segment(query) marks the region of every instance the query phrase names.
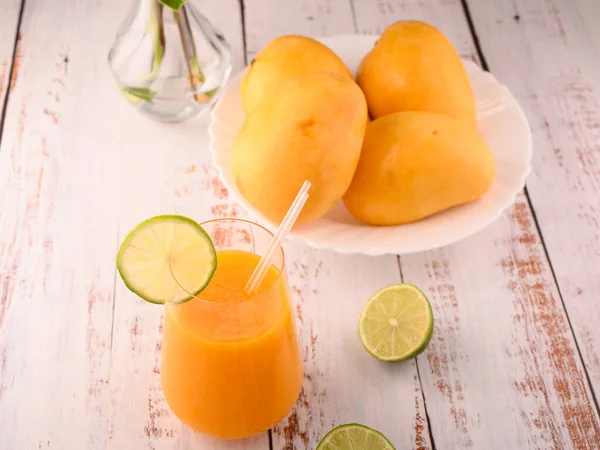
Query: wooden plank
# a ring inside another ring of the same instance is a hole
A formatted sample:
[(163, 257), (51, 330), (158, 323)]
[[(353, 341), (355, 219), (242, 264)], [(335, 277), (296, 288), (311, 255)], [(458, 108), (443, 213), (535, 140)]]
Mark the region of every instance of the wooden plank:
[[(515, 205), (492, 226), (463, 242), (441, 249), (400, 258), (404, 282), (415, 283), (430, 295), (436, 318), (435, 333), (429, 348), (418, 360), (427, 409), (431, 421), (434, 440), (439, 448), (564, 448), (593, 449), (600, 441), (599, 420), (563, 307), (529, 209), (524, 196), (520, 194)], [(436, 25), (448, 35), (463, 56), (477, 59), (460, 1), (413, 2), (398, 0), (378, 2), (377, 8), (365, 0), (354, 0), (359, 31), (381, 31), (384, 25), (401, 17), (422, 19)], [(518, 49), (514, 47), (510, 69), (514, 70)], [(380, 11), (379, 28), (377, 18), (370, 11)], [(495, 38), (501, 45), (505, 36)]]
[(600, 291), (600, 224), (597, 217), (600, 212), (600, 65), (600, 32), (590, 26), (600, 10), (596, 1), (563, 2), (554, 0), (533, 0), (517, 7), (510, 1), (491, 1), (471, 2), (472, 12), (482, 47), (491, 69), (507, 84), (524, 106), (532, 128), (534, 140), (533, 170), (527, 181), (528, 188), (570, 320), (595, 392), (600, 394), (600, 303), (597, 296)]
[[(72, 0), (58, 6), (44, 2), (27, 2), (23, 20), (20, 69), (11, 93), (0, 154), (0, 267), (1, 329), (0, 338), (0, 449), (54, 448), (58, 449), (107, 448), (189, 449), (194, 448), (267, 450), (268, 434), (240, 443), (216, 442), (185, 430), (165, 407), (155, 366), (161, 337), (159, 308), (150, 308), (126, 292), (116, 277), (114, 261), (119, 240), (131, 226), (151, 213), (177, 211), (211, 217), (212, 207), (197, 208), (208, 203), (206, 187), (214, 176), (210, 170), (206, 136), (201, 119), (181, 126), (160, 125), (147, 120), (123, 102), (106, 67), (107, 46), (126, 13), (118, 0), (84, 3)], [(242, 61), (241, 19), (237, 0), (218, 3), (229, 11), (229, 19), (220, 16), (220, 27), (231, 41), (238, 67)], [(207, 12), (218, 12), (217, 1), (203, 1)]]
[[(192, 432), (180, 423), (168, 408), (161, 391), (159, 379), (159, 364), (162, 336), (162, 307), (146, 303), (127, 290), (118, 280), (116, 285), (112, 359), (110, 373), (110, 403), (106, 404), (115, 423), (111, 444), (118, 448), (190, 449), (265, 450), (269, 448), (267, 433), (250, 440), (235, 442), (214, 440)], [(134, 140), (122, 144), (121, 151), (128, 148), (120, 163), (122, 177), (119, 228), (121, 238), (140, 221), (157, 214), (172, 213), (182, 214), (200, 221), (216, 217), (239, 216), (244, 214), (240, 207), (233, 203), (218, 179), (216, 171), (210, 163), (210, 155), (207, 150), (208, 138), (199, 121), (195, 120), (185, 124), (159, 126), (152, 136), (152, 141), (136, 146)], [(142, 136), (147, 130), (148, 122), (139, 115), (132, 116), (125, 122), (131, 136)], [(126, 177), (127, 172), (134, 172), (142, 159), (145, 163), (143, 172), (134, 177)], [(119, 405), (140, 405), (129, 410)], [(145, 197), (152, 201), (139, 201)]]
[(600, 14), (600, 3), (594, 0), (575, 0), (569, 4), (570, 8), (575, 9), (571, 15), (580, 25), (582, 21), (584, 26), (579, 29), (578, 32), (586, 36), (586, 39), (590, 41), (595, 47), (595, 52), (600, 54), (600, 33), (595, 25)]
[(113, 97), (113, 86), (96, 66), (105, 47), (93, 42), (105, 42), (110, 38), (101, 27), (115, 19), (104, 9), (63, 3), (61, 8), (42, 2), (28, 2), (24, 15), (17, 49), (19, 60), (18, 70), (14, 70), (0, 153), (0, 196), (2, 207), (0, 218), (0, 272), (2, 276), (2, 321), (0, 339), (2, 362), (0, 377), (0, 448), (73, 448), (94, 447), (108, 426), (100, 408), (100, 394), (107, 379), (114, 277), (114, 252), (116, 240), (116, 213), (113, 200), (117, 194), (117, 185), (109, 182), (118, 154), (110, 152), (118, 136), (106, 132), (99, 140), (89, 139), (100, 133), (108, 111), (98, 105), (98, 99)]
[[(193, 432), (178, 421), (165, 402), (160, 388), (159, 363), (162, 335), (162, 308), (143, 302), (125, 288), (121, 282), (116, 283), (113, 334), (113, 348), (110, 372), (111, 378), (108, 407), (114, 424), (110, 443), (115, 448), (187, 449), (266, 450), (269, 446), (267, 433), (248, 440), (236, 442), (215, 440)], [(205, 128), (205, 117), (184, 124), (155, 126), (133, 112), (122, 126), (129, 136), (145, 136), (149, 125), (153, 127), (152, 139), (143, 139), (143, 145), (136, 145), (136, 140), (130, 138), (120, 144), (120, 151), (123, 155), (120, 165), (122, 195), (119, 210), (119, 235), (121, 239), (128, 230), (145, 218), (158, 214), (177, 213), (204, 220), (225, 215), (232, 216), (241, 214), (241, 209), (230, 201), (219, 182), (208, 151), (208, 138)], [(243, 67), (243, 47), (239, 4), (233, 0), (227, 2), (203, 1), (201, 10), (225, 35), (232, 47), (235, 68)], [(127, 410), (118, 404), (132, 404), (140, 406)], [(220, 7), (229, 10), (229, 15), (217, 14)], [(140, 161), (144, 161), (144, 172), (136, 171)]]
[(322, 37), (354, 32), (352, 9), (348, 2), (339, 0), (304, 0), (298, 1), (286, 0), (274, 2), (266, 0), (251, 0), (245, 2), (245, 26), (248, 60), (255, 56), (272, 38), (287, 34), (297, 34), (314, 37)]
[(14, 59), (15, 41), (17, 38), (17, 28), (22, 0), (6, 0), (3, 5), (0, 17), (0, 117), (2, 117), (4, 103), (8, 88), (11, 82), (10, 77), (11, 68), (13, 65), (13, 60), (17, 64), (16, 68), (18, 69), (20, 54)]
[(202, 0), (189, 2), (193, 5), (212, 23), (217, 32), (221, 33), (230, 45), (232, 54), (233, 70), (233, 74), (240, 70), (245, 66), (244, 41), (241, 6), (242, 2), (239, 0), (227, 0), (223, 2), (212, 0)]
[[(413, 362), (397, 366), (382, 364), (370, 357), (362, 348), (356, 332), (358, 319), (362, 306), (372, 293), (383, 286), (400, 281), (396, 257), (375, 258), (345, 255), (310, 249), (299, 243), (292, 243), (286, 246), (289, 278), (298, 316), (305, 361), (305, 380), (300, 400), (290, 415), (273, 429), (273, 449), (302, 449), (313, 450), (327, 431), (337, 425), (349, 422), (360, 422), (382, 430), (398, 448), (430, 449), (430, 445), (425, 413), (416, 368)], [(315, 37), (354, 32), (351, 5), (344, 0), (312, 1), (287, 1), (278, 2), (258, 1), (246, 2), (245, 8), (247, 49), (251, 59), (270, 39), (282, 34), (298, 33)]]

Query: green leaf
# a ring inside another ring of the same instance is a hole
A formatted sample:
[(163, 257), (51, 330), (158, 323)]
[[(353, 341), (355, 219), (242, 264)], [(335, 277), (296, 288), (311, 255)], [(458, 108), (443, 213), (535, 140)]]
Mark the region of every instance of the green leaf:
[(187, 1), (188, 0), (158, 0), (159, 2), (175, 11), (179, 10)]
[(217, 93), (219, 91), (219, 87), (217, 87), (205, 92), (197, 92), (194, 96), (195, 101), (200, 104), (208, 104)]
[(219, 90), (219, 87), (216, 87), (210, 90), (205, 92), (205, 95), (210, 99), (212, 99)]
[(123, 86), (120, 90), (124, 97), (131, 103), (139, 103), (139, 101), (144, 101), (152, 103), (153, 99), (157, 92), (152, 90), (148, 88), (138, 87), (133, 87)]

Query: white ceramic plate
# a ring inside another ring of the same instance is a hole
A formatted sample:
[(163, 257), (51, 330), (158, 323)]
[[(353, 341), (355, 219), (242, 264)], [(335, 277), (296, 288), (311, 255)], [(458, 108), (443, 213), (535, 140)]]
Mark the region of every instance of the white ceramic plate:
[[(450, 244), (474, 234), (500, 217), (501, 213), (513, 203), (518, 192), (523, 188), (530, 166), (532, 151), (530, 127), (522, 110), (507, 88), (498, 82), (493, 75), (484, 71), (471, 61), (463, 60), (471, 81), (477, 104), (478, 128), (495, 156), (496, 172), (491, 189), (480, 199), (470, 204), (459, 206), (414, 223), (400, 226), (378, 227), (363, 224), (354, 219), (340, 201), (326, 216), (317, 221), (294, 229), (290, 238), (302, 241), (315, 248), (329, 249), (344, 253), (357, 253), (371, 255), (394, 254), (406, 254), (435, 248)], [(231, 173), (230, 151), (237, 132), (245, 117), (240, 100), (240, 86), (243, 71), (231, 79), (220, 100), (213, 110), (209, 129), (210, 137), (210, 148), (224, 184), (240, 203), (263, 224), (273, 230), (274, 225), (262, 217), (260, 213), (242, 197), (237, 189)], [(318, 40), (338, 54), (354, 73), (362, 58), (373, 46), (379, 36), (355, 35), (342, 35)]]

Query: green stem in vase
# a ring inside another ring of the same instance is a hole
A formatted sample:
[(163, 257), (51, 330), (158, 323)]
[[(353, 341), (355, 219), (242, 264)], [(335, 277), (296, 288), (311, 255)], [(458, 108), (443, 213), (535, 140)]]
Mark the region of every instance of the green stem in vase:
[(150, 4), (150, 12), (148, 24), (148, 28), (153, 40), (153, 47), (154, 49), (151, 67), (151, 72), (144, 78), (146, 79), (153, 78), (159, 71), (165, 52), (165, 38), (163, 16), (163, 11), (164, 7), (162, 3), (156, 0), (149, 0)]
[(195, 100), (202, 103), (206, 103), (209, 99), (203, 93), (198, 92), (199, 88), (205, 81), (205, 77), (201, 70), (196, 51), (196, 48), (186, 8), (181, 8), (173, 11), (174, 19), (178, 27), (182, 46), (188, 70), (188, 77), (191, 89), (194, 96)]
[[(188, 72), (188, 80), (195, 100), (200, 103), (208, 103), (215, 93), (211, 92), (204, 93), (200, 92), (200, 87), (205, 81), (205, 77), (200, 67), (193, 35), (190, 24), (187, 10), (184, 6), (187, 0), (150, 0), (150, 17), (147, 26), (153, 40), (154, 53), (151, 68), (151, 73), (143, 78), (148, 79), (154, 77), (158, 72), (164, 56), (166, 42), (165, 38), (163, 10), (165, 6), (172, 10), (174, 19), (178, 29)], [(135, 98), (151, 102), (156, 92), (148, 90), (148, 92), (127, 93)]]

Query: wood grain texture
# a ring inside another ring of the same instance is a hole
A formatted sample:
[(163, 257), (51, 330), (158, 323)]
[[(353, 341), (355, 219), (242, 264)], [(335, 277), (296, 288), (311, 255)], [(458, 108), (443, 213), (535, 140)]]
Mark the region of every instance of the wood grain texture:
[(580, 25), (582, 21), (584, 25), (578, 32), (583, 34), (593, 43), (596, 53), (600, 53), (600, 33), (595, 25), (597, 24), (597, 20), (600, 16), (600, 2), (592, 0), (575, 0), (570, 7), (577, 9), (573, 15), (576, 17), (577, 24)]
[(231, 47), (232, 54), (233, 68), (232, 72), (235, 73), (245, 67), (244, 40), (241, 4), (243, 3), (238, 0), (228, 0), (224, 1), (210, 0), (187, 0), (196, 7), (200, 12), (205, 15), (219, 33), (222, 34)]
[[(0, 11), (0, 108), (3, 109), (1, 105), (4, 105), (5, 99), (10, 82), (11, 84), (10, 76), (11, 68), (13, 65), (13, 59), (18, 71), (20, 54), (15, 55), (15, 41), (17, 38), (17, 28), (22, 0), (5, 0)], [(2, 117), (2, 111), (0, 111), (0, 117)]]
[(520, 196), (512, 209), (489, 229), (461, 243), (444, 249), (403, 258), (402, 269), (406, 281), (418, 284), (430, 294), (437, 320), (436, 334), (424, 357), (418, 358), (428, 410), (432, 420), (434, 437), (460, 448), (562, 448), (595, 449), (600, 435), (597, 416), (567, 320), (524, 197)]
[[(526, 199), (521, 195), (514, 206), (496, 223), (478, 234), (458, 244), (443, 249), (400, 258), (404, 281), (417, 284), (429, 294), (436, 318), (435, 334), (427, 351), (418, 361), (428, 414), (431, 419), (433, 436), (438, 448), (560, 448), (595, 449), (600, 441), (599, 421), (575, 343)], [(377, 2), (378, 7), (365, 0), (354, 0), (359, 31), (378, 32), (385, 25), (401, 18), (415, 18), (429, 22), (441, 29), (455, 44), (462, 56), (477, 60), (477, 54), (460, 1), (415, 2), (398, 0)], [(381, 25), (378, 29), (375, 11), (379, 11)]]
[[(78, 3), (55, 5), (30, 1), (24, 13), (17, 52), (19, 59), (18, 70), (14, 70), (0, 153), (0, 195), (2, 206), (0, 225), (1, 246), (0, 269), (2, 276), (3, 319), (0, 346), (2, 357), (0, 424), (0, 448), (12, 449), (55, 448), (93, 448), (99, 438), (103, 439), (107, 424), (102, 412), (100, 394), (107, 380), (110, 351), (117, 213), (113, 201), (117, 193), (117, 183), (108, 183), (118, 155), (104, 152), (113, 146), (117, 136), (108, 133), (100, 140), (92, 140), (94, 126), (100, 131), (109, 111), (97, 106), (98, 99), (111, 96), (112, 87), (97, 68), (104, 64), (105, 48), (95, 43), (107, 38), (99, 23), (109, 18), (101, 8), (92, 7), (87, 10)], [(39, 23), (56, 28), (53, 32), (40, 32)], [(69, 27), (57, 25), (65, 19)]]
[[(197, 218), (207, 218), (223, 208), (222, 192), (215, 194), (215, 174), (211, 166), (202, 119), (179, 127), (162, 125), (147, 120), (123, 101), (114, 85), (106, 63), (108, 48), (126, 12), (118, 0), (107, 0), (91, 3), (72, 0), (55, 4), (27, 1), (21, 33), (19, 70), (10, 97), (0, 155), (0, 248), (2, 319), (0, 339), (0, 449), (93, 449), (106, 448), (267, 450), (268, 434), (241, 443), (219, 442), (196, 435), (183, 427), (167, 409), (159, 387), (157, 359), (161, 343), (161, 308), (148, 306), (124, 289), (116, 275), (114, 262), (119, 241), (134, 224), (154, 213), (181, 212)], [(220, 26), (234, 47), (238, 66), (242, 63), (241, 27), (238, 1), (218, 2), (219, 7), (227, 7), (231, 20), (220, 17)], [(219, 11), (215, 2), (204, 1), (206, 13)]]
[[(305, 363), (305, 379), (302, 394), (292, 413), (273, 429), (273, 449), (313, 450), (324, 435), (333, 427), (347, 422), (360, 422), (381, 430), (398, 448), (431, 449), (422, 397), (415, 365), (411, 362), (398, 366), (382, 364), (370, 357), (361, 346), (357, 333), (357, 321), (363, 305), (375, 291), (386, 285), (400, 281), (396, 257), (389, 256), (380, 258), (344, 255), (310, 249), (299, 243), (290, 243), (286, 248), (290, 284), (300, 327)], [(271, 39), (282, 34), (297, 33), (315, 37), (354, 32), (351, 6), (346, 0), (291, 1), (253, 1), (245, 3), (246, 39), (249, 60)]]
[[(111, 445), (114, 449), (127, 448), (179, 449), (266, 450), (269, 446), (267, 433), (250, 440), (235, 442), (214, 440), (200, 435), (183, 426), (169, 409), (162, 395), (159, 377), (163, 308), (138, 299), (118, 279), (116, 285), (113, 342), (109, 399), (116, 403), (110, 410), (115, 425)], [(154, 125), (151, 142), (129, 148), (121, 147), (123, 154), (121, 161), (122, 190), (120, 200), (119, 230), (120, 240), (135, 225), (146, 218), (159, 214), (170, 213), (182, 214), (201, 221), (216, 217), (232, 217), (246, 215), (229, 197), (227, 192), (218, 180), (216, 170), (210, 165), (210, 156), (207, 151), (208, 141), (201, 119), (179, 125)], [(134, 136), (142, 136), (148, 132), (148, 121), (134, 112), (126, 120), (127, 132)], [(135, 171), (143, 159), (144, 171), (133, 177), (126, 175)]]
[(295, 242), (286, 247), (289, 264), (290, 285), (294, 299), (301, 332), (305, 365), (305, 380), (300, 400), (290, 415), (273, 429), (274, 449), (314, 449), (325, 433), (335, 426), (351, 422), (359, 422), (380, 430), (399, 448), (430, 448), (420, 388), (414, 363), (394, 365), (381, 363), (367, 354), (361, 346), (357, 332), (357, 322), (364, 302), (378, 289), (388, 284), (400, 282), (396, 257), (373, 258), (358, 256), (349, 257), (332, 252), (315, 251)]
[[(126, 105), (116, 90), (106, 66), (107, 50), (125, 13), (119, 0), (44, 2), (28, 0), (16, 53), (12, 55), (20, 2), (4, 0), (0, 17), (0, 103), (10, 91), (0, 155), (0, 449), (167, 449), (268, 450), (268, 434), (237, 442), (212, 440), (189, 431), (166, 407), (159, 381), (163, 309), (140, 301), (119, 282), (113, 263), (119, 242), (136, 223), (157, 213), (178, 213), (200, 220), (247, 215), (221, 184), (209, 157), (205, 117), (178, 126), (151, 122)], [(431, 449), (425, 403), (437, 448), (598, 449), (600, 440), (599, 419), (568, 322), (526, 198), (521, 194), (513, 208), (491, 227), (457, 245), (400, 259), (404, 281), (417, 284), (430, 296), (436, 319), (435, 334), (428, 350), (415, 361), (397, 365), (381, 364), (367, 355), (358, 342), (356, 323), (362, 305), (377, 288), (401, 280), (396, 257), (371, 258), (316, 251), (296, 242), (286, 243), (289, 277), (306, 366), (304, 388), (295, 409), (273, 430), (273, 449), (313, 449), (324, 434), (335, 425), (355, 420), (382, 430), (398, 448)], [(576, 336), (593, 384), (600, 384), (598, 285), (598, 167), (600, 83), (599, 38), (591, 16), (599, 9), (591, 0), (510, 2), (486, 0), (469, 2), (483, 48), (494, 73), (510, 87), (525, 108), (533, 128), (536, 152), (529, 188)], [(198, 7), (221, 29), (232, 46), (235, 67), (243, 66), (245, 41), (249, 59), (273, 37), (287, 33), (321, 36), (355, 32), (375, 33), (399, 18), (417, 18), (434, 23), (451, 38), (463, 56), (478, 60), (460, 0), (359, 0), (245, 1), (245, 37), (242, 32), (239, 0), (197, 0)], [(17, 65), (11, 80), (7, 80), (13, 55)]]
[(600, 301), (600, 221), (600, 67), (600, 32), (592, 28), (593, 21), (597, 21), (600, 8), (597, 1), (564, 2), (555, 0), (534, 0), (517, 6), (511, 1), (481, 1), (469, 3), (484, 54), (492, 71), (509, 86), (523, 106), (529, 119), (534, 139), (533, 171), (527, 182), (529, 191), (569, 317), (595, 391), (600, 393)]
[(347, 0), (285, 0), (281, 1), (257, 0), (246, 0), (245, 5), (245, 22), (247, 53), (249, 61), (272, 39), (278, 36), (288, 34), (297, 34), (315, 37), (321, 37), (354, 32), (353, 17), (351, 5)]

